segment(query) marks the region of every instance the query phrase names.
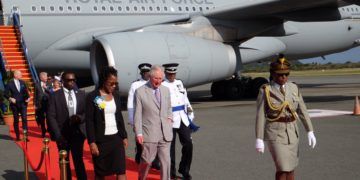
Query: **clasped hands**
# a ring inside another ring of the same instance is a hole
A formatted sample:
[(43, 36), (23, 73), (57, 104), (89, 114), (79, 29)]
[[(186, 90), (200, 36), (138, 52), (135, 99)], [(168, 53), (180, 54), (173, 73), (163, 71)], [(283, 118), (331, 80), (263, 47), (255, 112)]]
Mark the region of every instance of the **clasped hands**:
[[(95, 142), (91, 143), (90, 144), (90, 148), (91, 154), (95, 156), (99, 156), (100, 152), (98, 148), (98, 147)], [(126, 137), (124, 140), (123, 138), (123, 143), (125, 150), (128, 146), (128, 142)]]
[[(256, 139), (255, 145), (256, 151), (260, 153), (264, 153), (265, 147), (264, 141), (261, 139)], [(313, 131), (309, 131), (307, 137), (308, 135), (308, 142), (310, 147), (315, 148), (316, 143), (316, 139)]]

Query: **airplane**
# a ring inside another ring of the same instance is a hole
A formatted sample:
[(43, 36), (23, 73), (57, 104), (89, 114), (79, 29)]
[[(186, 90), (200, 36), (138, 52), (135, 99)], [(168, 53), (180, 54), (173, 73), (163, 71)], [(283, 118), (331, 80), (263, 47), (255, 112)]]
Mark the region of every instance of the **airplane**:
[(244, 81), (240, 78), (243, 65), (255, 62), (268, 61), (279, 54), (283, 54), (290, 59), (300, 59), (327, 55), (356, 47), (360, 44), (360, 3), (356, 0), (217, 0), (55, 0), (0, 0), (3, 24), (13, 24), (13, 13), (19, 14), (23, 35), (32, 61), (38, 71), (46, 71), (52, 73), (70, 70), (75, 72), (79, 80), (79, 86), (87, 86), (97, 82), (99, 72), (103, 67), (108, 65), (113, 66), (118, 70), (119, 90), (122, 95), (126, 95), (131, 83), (138, 78), (137, 65), (144, 62), (160, 64), (176, 62), (180, 64), (177, 77), (181, 79), (186, 87), (191, 87), (212, 82), (212, 94), (216, 96), (241, 97), (245, 91), (256, 92), (262, 84), (268, 81), (263, 78), (256, 78), (250, 81)]

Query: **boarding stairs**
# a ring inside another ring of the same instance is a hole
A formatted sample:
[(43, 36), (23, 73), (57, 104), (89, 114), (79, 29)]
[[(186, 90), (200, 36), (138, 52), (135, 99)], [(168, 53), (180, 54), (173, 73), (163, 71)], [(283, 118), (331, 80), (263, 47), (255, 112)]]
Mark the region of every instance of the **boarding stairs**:
[(17, 70), (21, 71), (22, 75), (22, 80), (24, 80), (28, 86), (29, 92), (31, 99), (28, 105), (27, 109), (28, 121), (35, 120), (35, 106), (34, 104), (35, 100), (34, 96), (35, 90), (35, 82), (38, 82), (38, 77), (35, 69), (31, 61), (30, 57), (27, 53), (27, 49), (24, 41), (22, 32), (21, 27), (19, 21), (19, 15), (14, 13), (13, 17), (14, 25), (8, 26), (4, 25), (0, 26), (0, 63), (3, 79), (6, 79), (10, 72)]

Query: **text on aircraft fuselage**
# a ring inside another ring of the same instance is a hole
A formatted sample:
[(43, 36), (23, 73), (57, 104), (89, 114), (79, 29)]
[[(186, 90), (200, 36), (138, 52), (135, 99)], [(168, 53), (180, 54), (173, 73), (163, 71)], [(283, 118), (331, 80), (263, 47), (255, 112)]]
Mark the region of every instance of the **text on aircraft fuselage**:
[(112, 4), (120, 4), (124, 3), (135, 4), (135, 3), (140, 4), (155, 4), (159, 3), (166, 4), (171, 3), (169, 2), (176, 4), (195, 4), (199, 5), (208, 4), (215, 4), (210, 0), (65, 0), (66, 3), (94, 3), (103, 4), (107, 3)]

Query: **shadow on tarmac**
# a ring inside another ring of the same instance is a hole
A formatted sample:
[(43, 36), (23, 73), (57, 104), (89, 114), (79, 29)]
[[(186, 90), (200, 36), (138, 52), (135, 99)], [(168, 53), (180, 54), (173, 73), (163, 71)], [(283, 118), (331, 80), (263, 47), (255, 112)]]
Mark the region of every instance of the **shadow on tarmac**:
[[(5, 170), (3, 174), (2, 173), (1, 177), (6, 180), (21, 179), (24, 179), (24, 172), (22, 171), (6, 170)], [(29, 178), (30, 180), (34, 180), (37, 179), (37, 178), (34, 172), (29, 172)]]

